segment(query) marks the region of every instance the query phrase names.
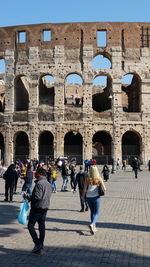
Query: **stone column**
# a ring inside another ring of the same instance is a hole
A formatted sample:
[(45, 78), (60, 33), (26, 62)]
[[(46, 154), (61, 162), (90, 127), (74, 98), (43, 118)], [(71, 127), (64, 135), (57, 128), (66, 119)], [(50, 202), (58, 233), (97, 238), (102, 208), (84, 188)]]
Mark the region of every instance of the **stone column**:
[(14, 157), (14, 143), (12, 133), (11, 134), (12, 126), (9, 124), (11, 123), (7, 123), (5, 130), (4, 142), (5, 146), (4, 149), (5, 147), (4, 156), (4, 162), (5, 166), (9, 166), (14, 160), (13, 155)]
[(92, 131), (93, 133), (92, 128), (93, 127), (86, 124), (84, 125), (85, 129), (83, 139), (83, 160), (87, 159), (91, 159), (92, 157)]
[(6, 49), (5, 54), (5, 64), (6, 68), (5, 83), (5, 89), (6, 87), (5, 96), (5, 107), (4, 118), (4, 122), (9, 122), (13, 121), (14, 103), (14, 81), (15, 75), (14, 77), (15, 70), (15, 66), (14, 51), (12, 50)]
[(64, 52), (64, 46), (62, 45), (57, 45), (59, 46), (55, 46), (54, 55), (55, 66), (57, 70), (57, 72), (55, 75), (55, 92), (54, 109), (54, 119), (56, 122), (59, 121), (63, 121), (64, 119), (64, 77), (63, 73), (64, 57), (65, 57)]
[[(54, 153), (54, 158), (63, 157), (64, 155), (64, 133), (63, 128), (61, 123), (57, 125), (57, 128), (55, 138)], [(57, 143), (56, 141), (57, 139)]]
[(30, 138), (29, 143), (29, 158), (32, 159), (39, 159), (38, 148), (38, 144), (39, 146), (38, 142), (39, 134), (38, 129), (33, 125), (35, 124), (31, 123), (29, 125), (29, 133), (30, 135), (29, 140)]
[(34, 121), (38, 121), (38, 112), (37, 112), (39, 101), (39, 94), (38, 81), (39, 77), (38, 74), (33, 74), (30, 76), (29, 91), (30, 98), (29, 105), (28, 115), (28, 119), (30, 122)]

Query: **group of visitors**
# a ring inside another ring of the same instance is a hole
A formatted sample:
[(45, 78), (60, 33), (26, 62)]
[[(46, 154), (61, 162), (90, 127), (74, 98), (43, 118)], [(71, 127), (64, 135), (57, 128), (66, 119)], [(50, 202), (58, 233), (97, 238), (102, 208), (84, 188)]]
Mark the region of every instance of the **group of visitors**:
[[(23, 182), (21, 190), (24, 198), (28, 200), (31, 204), (31, 206), (28, 223), (28, 229), (34, 244), (33, 253), (38, 254), (43, 253), (45, 233), (45, 223), (47, 211), (50, 203), (51, 193), (57, 193), (57, 184), (56, 184), (58, 173), (62, 175), (62, 182), (61, 191), (64, 192), (68, 191), (68, 183), (70, 178), (71, 191), (74, 193), (79, 191), (80, 203), (81, 207), (80, 212), (84, 212), (90, 210), (90, 220), (89, 229), (91, 234), (93, 235), (97, 232), (96, 224), (100, 211), (100, 200), (99, 187), (101, 186), (105, 192), (106, 188), (104, 181), (107, 182), (109, 179), (110, 170), (107, 164), (104, 165), (101, 173), (103, 176), (103, 180), (100, 174), (95, 160), (84, 160), (84, 169), (82, 165), (77, 172), (76, 163), (70, 163), (66, 160), (61, 160), (59, 157), (56, 161), (52, 160), (45, 165), (43, 162), (31, 161), (29, 160), (24, 164), (19, 160), (9, 166), (6, 171), (3, 177), (5, 180), (5, 201), (13, 202), (13, 196), (17, 191), (17, 187), (18, 179)], [(135, 174), (136, 179), (139, 167), (138, 159), (135, 157), (132, 163), (132, 167)], [(37, 233), (35, 229), (35, 224), (38, 223), (39, 235)], [(126, 161), (122, 164), (122, 169), (126, 169)], [(35, 185), (32, 190), (32, 183), (34, 179)]]

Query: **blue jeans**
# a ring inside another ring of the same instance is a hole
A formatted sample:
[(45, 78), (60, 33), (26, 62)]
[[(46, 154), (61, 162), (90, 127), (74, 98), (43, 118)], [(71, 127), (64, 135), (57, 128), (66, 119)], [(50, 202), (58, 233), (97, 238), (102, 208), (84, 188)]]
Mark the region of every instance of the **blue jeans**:
[[(37, 246), (41, 245), (42, 248), (44, 244), (45, 232), (45, 225), (46, 215), (47, 211), (43, 210), (45, 211), (37, 211), (39, 212), (33, 211), (31, 210), (29, 215), (28, 228), (30, 234), (35, 245)], [(35, 230), (35, 226), (36, 222), (38, 223), (39, 234), (39, 238)]]
[(97, 221), (99, 217), (100, 209), (100, 197), (95, 197), (91, 198), (87, 198), (87, 200), (91, 213), (91, 224), (96, 224)]
[(26, 191), (29, 195), (32, 195), (32, 184), (28, 183), (24, 183), (23, 188), (22, 186), (22, 191)]
[(67, 189), (68, 177), (66, 176), (62, 176), (63, 180), (62, 189), (63, 191)]
[(52, 189), (52, 192), (56, 192), (57, 190), (56, 183), (56, 179), (52, 179), (51, 185)]

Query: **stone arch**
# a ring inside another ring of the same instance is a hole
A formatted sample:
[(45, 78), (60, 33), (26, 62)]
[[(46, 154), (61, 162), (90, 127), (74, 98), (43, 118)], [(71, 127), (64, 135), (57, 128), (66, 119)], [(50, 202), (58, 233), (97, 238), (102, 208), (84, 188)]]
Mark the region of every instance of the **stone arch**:
[(46, 130), (46, 131), (41, 132), (39, 136), (39, 140), (38, 144), (39, 148), (39, 159), (42, 160), (46, 161), (47, 162), (50, 158), (54, 159), (54, 138), (53, 134), (49, 131)]
[(70, 159), (72, 158), (76, 158), (77, 165), (78, 164), (82, 164), (83, 159), (82, 154), (83, 156), (83, 138), (81, 134), (79, 132), (75, 131), (69, 131), (64, 137), (64, 156), (66, 156)]
[(27, 76), (21, 75), (20, 75), (16, 77), (14, 83), (14, 102), (15, 100), (14, 106), (14, 110), (17, 111), (24, 111), (28, 110), (29, 106), (29, 82), (26, 77)]
[(78, 106), (83, 104), (83, 80), (82, 75), (76, 72), (73, 72), (68, 74), (67, 75), (65, 79), (64, 96), (65, 101), (65, 105), (74, 105)]
[(39, 105), (55, 106), (54, 105), (54, 93), (55, 89), (54, 84), (54, 79), (52, 75), (50, 74), (44, 74), (40, 77), (39, 82)]
[(93, 135), (92, 142), (92, 158), (96, 159), (97, 163), (100, 164), (111, 164), (112, 161), (111, 156), (111, 150), (112, 138), (110, 134), (108, 132), (104, 131), (98, 131)]
[(29, 156), (29, 141), (27, 133), (22, 131), (20, 131), (16, 133), (14, 137), (14, 160), (21, 159), (19, 160), (25, 161)]
[(131, 130), (129, 130), (125, 132), (122, 137), (122, 159), (126, 159), (130, 164), (132, 160), (133, 160), (134, 156), (141, 158), (141, 157), (142, 139), (140, 134), (138, 132)]
[[(103, 73), (105, 74), (97, 75), (93, 81), (92, 98), (92, 106), (93, 110), (97, 112), (102, 112), (111, 109), (111, 101), (110, 96), (112, 89), (112, 79), (109, 74)], [(95, 82), (96, 78), (98, 81)], [(99, 80), (97, 79), (98, 77), (99, 79)]]
[(110, 69), (112, 68), (112, 64), (110, 55), (109, 55), (105, 53), (100, 53), (96, 54), (93, 58), (92, 63), (93, 69)]
[(128, 112), (140, 112), (141, 110), (141, 79), (138, 74), (134, 73), (126, 73), (122, 78), (122, 103), (123, 111)]

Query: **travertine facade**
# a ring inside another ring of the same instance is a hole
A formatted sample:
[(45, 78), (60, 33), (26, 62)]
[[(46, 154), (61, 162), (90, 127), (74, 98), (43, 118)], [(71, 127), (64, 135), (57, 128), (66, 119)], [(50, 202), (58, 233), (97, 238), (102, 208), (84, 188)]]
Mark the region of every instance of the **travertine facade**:
[[(137, 154), (145, 164), (150, 158), (150, 49), (150, 23), (94, 22), (92, 23), (74, 23), (27, 25), (0, 28), (0, 59), (5, 61), (5, 73), (0, 74), (1, 103), (0, 122), (0, 144), (2, 156), (7, 165), (17, 157), (43, 158), (49, 155), (55, 158), (66, 155), (76, 157), (80, 160), (95, 157), (102, 163), (103, 158), (109, 162), (110, 158), (123, 159)], [(110, 67), (93, 67), (92, 62), (99, 54), (110, 62)], [(77, 74), (81, 79), (83, 83), (72, 85), (67, 85), (67, 79), (71, 74)], [(102, 85), (94, 85), (93, 80), (100, 76), (107, 77), (107, 84), (102, 89)], [(129, 85), (122, 82), (122, 78), (129, 74), (133, 77)], [(99, 34), (106, 34), (106, 44), (99, 43)], [(47, 80), (48, 75), (53, 78), (52, 82)], [(79, 98), (81, 102), (77, 103), (75, 98)], [(49, 33), (48, 41), (44, 36)]]

